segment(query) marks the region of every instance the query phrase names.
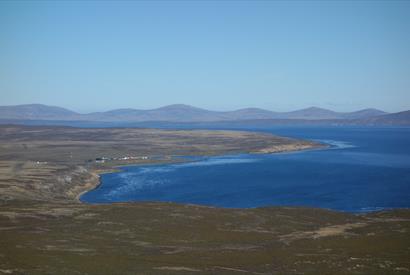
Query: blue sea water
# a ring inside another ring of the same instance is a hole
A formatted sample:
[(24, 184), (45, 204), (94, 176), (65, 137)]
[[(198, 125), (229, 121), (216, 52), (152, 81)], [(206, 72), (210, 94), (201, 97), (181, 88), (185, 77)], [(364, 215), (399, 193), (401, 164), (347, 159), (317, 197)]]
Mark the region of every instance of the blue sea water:
[(331, 145), (330, 149), (303, 151), (303, 152), (258, 155), (248, 154), (201, 158), (193, 162), (178, 164), (124, 167), (120, 172), (101, 175), (101, 186), (81, 196), (81, 200), (88, 203), (106, 203), (130, 201), (165, 201), (183, 203), (188, 203), (231, 208), (244, 208), (266, 206), (301, 206), (318, 207), (351, 212), (365, 212), (384, 209), (410, 207), (410, 128), (392, 128), (288, 127), (257, 130), (285, 136), (321, 141)]

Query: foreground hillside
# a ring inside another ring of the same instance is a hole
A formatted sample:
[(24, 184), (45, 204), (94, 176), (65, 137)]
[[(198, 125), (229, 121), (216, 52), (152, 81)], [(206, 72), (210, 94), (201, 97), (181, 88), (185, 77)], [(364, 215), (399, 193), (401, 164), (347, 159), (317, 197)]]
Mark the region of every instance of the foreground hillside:
[(408, 274), (410, 270), (410, 211), (398, 211), (357, 216), (317, 209), (289, 208), (223, 209), (161, 203), (149, 203), (98, 205), (34, 203), (24, 201), (1, 205), (0, 211), (0, 274), (219, 274)]
[(119, 165), (138, 163), (155, 163), (181, 161), (176, 155), (211, 155), (246, 152), (267, 153), (307, 149), (323, 146), (312, 142), (249, 132), (225, 131), (186, 131), (143, 129), (83, 129), (63, 127), (42, 127), (0, 126), (0, 274), (233, 274), (408, 274), (410, 270), (410, 210), (400, 210), (362, 215), (355, 215), (319, 209), (291, 208), (226, 209), (167, 203), (129, 203), (105, 205), (89, 205), (78, 202), (79, 194), (98, 185), (98, 173), (114, 169)]

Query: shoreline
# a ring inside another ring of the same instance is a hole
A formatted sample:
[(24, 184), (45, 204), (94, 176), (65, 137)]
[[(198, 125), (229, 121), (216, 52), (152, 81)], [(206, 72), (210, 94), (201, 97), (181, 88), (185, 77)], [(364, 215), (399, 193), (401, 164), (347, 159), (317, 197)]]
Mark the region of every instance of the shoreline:
[[(88, 203), (81, 201), (81, 196), (90, 191), (97, 189), (102, 183), (101, 179), (101, 175), (108, 173), (116, 172), (120, 172), (121, 167), (132, 166), (158, 165), (168, 165), (178, 163), (185, 163), (196, 162), (187, 160), (185, 161), (173, 161), (172, 157), (170, 160), (164, 162), (152, 163), (140, 163), (119, 165), (109, 168), (103, 170), (101, 169), (96, 169), (89, 172), (95, 180), (91, 183), (87, 183), (83, 186), (82, 191), (75, 196), (75, 202), (82, 204), (88, 204)], [(267, 154), (265, 155), (274, 154), (285, 154), (299, 153), (307, 151), (321, 150), (325, 150), (331, 148), (331, 144), (319, 143), (315, 142), (312, 146), (303, 146), (295, 149), (289, 150), (277, 150), (273, 151), (272, 148), (268, 148), (260, 150), (256, 152), (248, 152), (238, 153), (234, 155), (247, 154)], [(203, 155), (203, 157), (212, 157), (225, 156), (222, 154), (218, 155)], [(129, 202), (121, 202), (124, 203), (131, 203)], [(271, 207), (269, 206), (261, 206), (264, 207)], [(187, 157), (186, 155), (181, 157)], [(203, 206), (202, 204), (198, 206)], [(330, 211), (335, 211), (334, 209)]]
[[(189, 160), (185, 161), (173, 162), (171, 159), (164, 162), (152, 163), (141, 163), (118, 165), (110, 168), (104, 169), (98, 169), (92, 170), (88, 172), (94, 180), (92, 182), (88, 182), (79, 189), (83, 190), (76, 194), (74, 200), (78, 203), (87, 204), (81, 200), (81, 196), (97, 188), (102, 184), (101, 179), (101, 175), (108, 173), (117, 172), (123, 167), (129, 166), (150, 165), (167, 165), (175, 163), (185, 163), (194, 162)], [(305, 151), (318, 150), (322, 150), (332, 147), (327, 144), (314, 142), (310, 145), (312, 146), (306, 145), (297, 148), (287, 149), (279, 149), (278, 151), (276, 147), (270, 148), (266, 148), (259, 150), (255, 152), (253, 151), (235, 154), (235, 155), (244, 154), (270, 154), (297, 153)], [(200, 155), (203, 157), (214, 157), (223, 156), (223, 154), (216, 155)], [(76, 192), (71, 189), (70, 192)]]
[(81, 200), (81, 196), (84, 194), (97, 188), (101, 185), (101, 175), (104, 173), (98, 173), (94, 171), (90, 172), (89, 172), (92, 176), (97, 178), (96, 181), (95, 181), (91, 183), (86, 183), (82, 189), (84, 189), (84, 190), (78, 193), (75, 197), (75, 201), (79, 203), (84, 204), (83, 200), (82, 202)]
[[(208, 208), (223, 209), (234, 209), (238, 210), (272, 208), (289, 208), (312, 209), (319, 209), (337, 213), (343, 213), (356, 216), (366, 216), (375, 213), (392, 212), (402, 210), (409, 211), (410, 207), (389, 208), (381, 208), (376, 210), (362, 211), (357, 211), (353, 212), (328, 208), (303, 206), (272, 205), (268, 205), (255, 207), (245, 208), (241, 207), (237, 208), (221, 207), (191, 203), (181, 203), (169, 201), (170, 202), (160, 201), (130, 201), (106, 203), (89, 203), (81, 200), (81, 196), (88, 192), (97, 189), (102, 184), (101, 175), (109, 173), (121, 172), (121, 167), (134, 166), (145, 166), (150, 165), (150, 166), (178, 164), (196, 162), (199, 160), (180, 160), (176, 162), (174, 158), (170, 158), (168, 161), (151, 163), (153, 162), (137, 163), (130, 163), (122, 165), (118, 165), (105, 169), (96, 169), (89, 172), (95, 180), (83, 186), (82, 191), (75, 196), (75, 201), (80, 204), (85, 205), (101, 205), (124, 204), (156, 203), (175, 204), (186, 206), (204, 207)], [(247, 152), (232, 154), (229, 156), (245, 154), (263, 155), (278, 154), (293, 154), (314, 151), (333, 149), (335, 147), (331, 144), (322, 142), (312, 141), (316, 143), (308, 146), (291, 150), (280, 150), (265, 152)], [(200, 157), (220, 157), (228, 154), (219, 154), (217, 155), (203, 155)], [(183, 156), (177, 156), (180, 157), (191, 157), (188, 155)]]

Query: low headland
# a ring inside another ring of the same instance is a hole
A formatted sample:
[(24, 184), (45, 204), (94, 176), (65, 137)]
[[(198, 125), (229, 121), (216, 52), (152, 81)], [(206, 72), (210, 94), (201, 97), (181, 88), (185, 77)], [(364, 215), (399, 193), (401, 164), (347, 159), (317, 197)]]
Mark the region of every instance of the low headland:
[(269, 134), (237, 131), (140, 129), (127, 128), (94, 129), (86, 128), (0, 125), (0, 274), (159, 274), (205, 274), (233, 274), (237, 273), (264, 274), (278, 273), (283, 274), (408, 274), (410, 253), (410, 210), (398, 210), (356, 215), (322, 209), (279, 207), (270, 207), (251, 209), (230, 209), (157, 202), (120, 203), (100, 205), (83, 204), (79, 200), (81, 194), (96, 187), (101, 173), (112, 171), (123, 165), (168, 163), (183, 161), (177, 156), (207, 156), (246, 153), (272, 153), (321, 148), (327, 145), (310, 141), (274, 136)]

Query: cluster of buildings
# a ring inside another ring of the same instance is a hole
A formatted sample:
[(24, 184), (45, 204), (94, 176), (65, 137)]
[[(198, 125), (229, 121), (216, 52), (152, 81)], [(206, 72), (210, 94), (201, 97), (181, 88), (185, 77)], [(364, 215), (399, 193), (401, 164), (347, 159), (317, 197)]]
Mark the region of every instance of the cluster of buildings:
[(126, 156), (122, 157), (111, 157), (113, 158), (107, 157), (100, 157), (95, 159), (95, 162), (98, 163), (105, 163), (106, 161), (123, 160), (146, 160), (150, 157), (146, 156)]

